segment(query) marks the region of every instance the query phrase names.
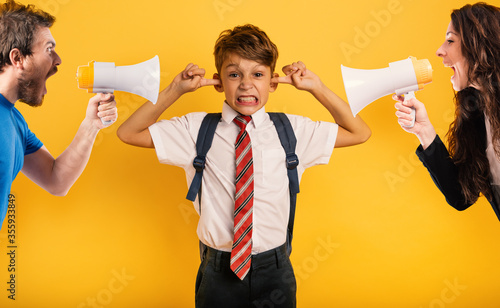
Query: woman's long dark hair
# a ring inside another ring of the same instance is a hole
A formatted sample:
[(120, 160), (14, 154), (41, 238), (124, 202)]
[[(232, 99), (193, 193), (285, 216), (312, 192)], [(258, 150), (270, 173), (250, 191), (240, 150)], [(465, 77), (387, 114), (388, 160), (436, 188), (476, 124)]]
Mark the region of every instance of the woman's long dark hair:
[(450, 126), (448, 134), (448, 140), (452, 159), (458, 167), (459, 173), (458, 178), (465, 198), (468, 203), (474, 203), (482, 192), (488, 199), (492, 198), (489, 163), (486, 154), (486, 144), (485, 113), (489, 119), (493, 143), (496, 155), (500, 158), (500, 8), (484, 3), (477, 3), (473, 5), (466, 5), (460, 9), (453, 11), (451, 15), (452, 24), (461, 37), (461, 45), (462, 53), (468, 64), (468, 81), (471, 86), (456, 93), (455, 101), (456, 105), (455, 119)]

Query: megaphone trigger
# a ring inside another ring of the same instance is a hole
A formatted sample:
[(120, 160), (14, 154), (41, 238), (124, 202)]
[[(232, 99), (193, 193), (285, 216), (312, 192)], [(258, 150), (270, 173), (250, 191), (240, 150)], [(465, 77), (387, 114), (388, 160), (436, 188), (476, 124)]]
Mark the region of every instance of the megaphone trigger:
[[(402, 125), (406, 128), (411, 128), (414, 126), (416, 118), (416, 111), (414, 107), (412, 105), (411, 108), (411, 112), (410, 116), (412, 117), (411, 124), (407, 126), (406, 125)], [(404, 100), (405, 102), (415, 97), (414, 91), (410, 91), (404, 95)]]

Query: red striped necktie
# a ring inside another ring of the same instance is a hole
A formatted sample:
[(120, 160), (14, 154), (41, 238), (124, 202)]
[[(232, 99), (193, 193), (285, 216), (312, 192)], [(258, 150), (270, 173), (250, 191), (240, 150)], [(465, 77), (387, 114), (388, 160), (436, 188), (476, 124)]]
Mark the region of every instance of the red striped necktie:
[(250, 269), (251, 263), (252, 239), (254, 182), (253, 161), (251, 141), (246, 131), (246, 126), (251, 120), (251, 116), (244, 116), (240, 115), (233, 120), (241, 129), (235, 142), (236, 162), (236, 178), (235, 182), (236, 186), (234, 220), (234, 236), (231, 257), (230, 266), (234, 273), (242, 280), (246, 276)]

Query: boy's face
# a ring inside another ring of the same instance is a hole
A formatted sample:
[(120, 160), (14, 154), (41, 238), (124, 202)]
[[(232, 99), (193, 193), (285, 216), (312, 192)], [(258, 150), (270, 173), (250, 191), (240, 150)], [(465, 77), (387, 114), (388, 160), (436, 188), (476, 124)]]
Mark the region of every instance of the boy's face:
[(222, 83), (220, 86), (216, 86), (217, 91), (225, 93), (226, 101), (234, 110), (244, 115), (252, 115), (266, 104), (270, 93), (275, 91), (277, 84), (271, 83), (272, 76), (270, 67), (251, 60), (245, 59), (232, 52), (223, 63), (221, 69), (220, 76), (215, 75), (214, 78), (220, 78)]

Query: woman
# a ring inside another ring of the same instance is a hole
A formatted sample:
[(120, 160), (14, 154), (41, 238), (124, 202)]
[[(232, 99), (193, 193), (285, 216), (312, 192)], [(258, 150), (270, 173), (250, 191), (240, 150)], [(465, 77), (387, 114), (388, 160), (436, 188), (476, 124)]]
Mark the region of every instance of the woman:
[[(419, 139), (421, 144), (417, 150), (417, 155), (427, 168), (435, 183), (444, 195), (447, 202), (457, 210), (464, 210), (476, 202), (481, 193), (488, 199), (500, 221), (500, 42), (500, 8), (484, 3), (478, 3), (473, 5), (467, 5), (451, 13), (451, 21), (446, 32), (446, 40), (436, 53), (443, 61), (444, 65), (453, 69), (454, 75), (450, 78), (456, 93), (455, 98), (456, 108), (454, 120), (447, 135), (450, 152), (446, 149), (429, 120), (423, 103), (415, 99), (404, 102), (403, 98), (395, 96), (398, 121), (404, 130), (415, 134)], [(410, 124), (410, 106), (416, 109), (416, 123), (411, 129), (404, 126)]]

